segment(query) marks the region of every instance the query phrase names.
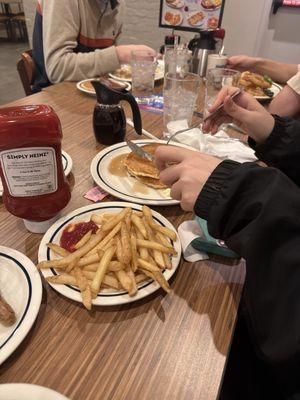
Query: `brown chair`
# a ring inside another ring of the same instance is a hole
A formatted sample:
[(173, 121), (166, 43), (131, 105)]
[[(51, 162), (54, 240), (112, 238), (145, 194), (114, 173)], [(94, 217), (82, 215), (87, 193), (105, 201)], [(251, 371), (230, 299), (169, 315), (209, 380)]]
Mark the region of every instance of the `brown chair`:
[(32, 87), (34, 80), (35, 76), (36, 68), (35, 62), (32, 56), (32, 50), (28, 50), (30, 51), (26, 51), (21, 54), (21, 59), (18, 61), (17, 65), (17, 69), (24, 89), (26, 96), (33, 94)]
[(11, 41), (12, 33), (10, 21), (10, 17), (9, 17), (2, 13), (0, 13), (0, 24), (3, 24), (5, 28), (7, 34), (7, 38)]
[[(23, 12), (11, 17), (10, 21), (12, 25), (13, 29), (14, 29), (15, 25), (17, 27), (19, 32), (19, 36), (22, 41), (28, 41), (27, 29), (26, 25), (26, 21), (25, 16)], [(17, 38), (16, 32), (15, 35)]]

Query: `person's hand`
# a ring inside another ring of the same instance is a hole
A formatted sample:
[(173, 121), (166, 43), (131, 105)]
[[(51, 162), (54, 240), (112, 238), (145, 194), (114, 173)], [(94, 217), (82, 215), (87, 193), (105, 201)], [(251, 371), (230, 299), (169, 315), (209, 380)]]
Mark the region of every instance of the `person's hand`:
[(270, 113), (256, 100), (250, 95), (244, 92), (240, 94), (233, 99), (229, 97), (238, 90), (236, 87), (225, 86), (219, 93), (212, 107), (208, 111), (211, 113), (215, 111), (220, 104), (224, 101), (223, 111), (204, 122), (203, 127), (204, 132), (210, 132), (213, 134), (217, 132), (219, 126), (224, 123), (232, 122), (243, 129), (251, 137), (258, 143), (265, 141), (272, 131), (275, 123), (274, 119)]
[(160, 171), (160, 180), (169, 187), (171, 187), (171, 197), (174, 199), (179, 200), (183, 210), (188, 211), (192, 211), (198, 196), (209, 176), (221, 161), (215, 157), (194, 151), (181, 148), (169, 145), (167, 146), (159, 146), (155, 153), (156, 164)]
[(244, 55), (236, 55), (238, 56), (233, 56), (228, 58), (227, 65), (228, 68), (238, 70), (242, 72), (248, 70), (254, 70), (258, 61), (258, 58), (256, 58)]
[(126, 63), (130, 63), (132, 56), (132, 51), (143, 51), (147, 52), (150, 56), (157, 57), (158, 55), (156, 51), (150, 47), (149, 47), (145, 45), (121, 45), (116, 47), (117, 55), (119, 59), (120, 64)]

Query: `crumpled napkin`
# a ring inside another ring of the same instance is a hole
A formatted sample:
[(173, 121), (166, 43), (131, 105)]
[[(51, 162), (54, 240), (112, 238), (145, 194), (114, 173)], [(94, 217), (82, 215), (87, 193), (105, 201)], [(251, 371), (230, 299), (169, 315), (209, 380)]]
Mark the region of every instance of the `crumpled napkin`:
[[(231, 139), (222, 128), (216, 135), (204, 134), (200, 128), (193, 128), (193, 129), (175, 136), (174, 140), (192, 147), (204, 153), (212, 155), (222, 159), (230, 159), (239, 162), (252, 162), (257, 160), (252, 149), (248, 146), (240, 141)], [(179, 120), (177, 121), (173, 121), (168, 124), (168, 131), (172, 134), (179, 130), (188, 128), (187, 120)]]
[(202, 231), (198, 223), (194, 220), (190, 221), (184, 221), (178, 228), (178, 232), (182, 247), (184, 259), (189, 262), (194, 262), (209, 259), (208, 255), (204, 252), (200, 252), (191, 246), (191, 242), (196, 238), (204, 236)]

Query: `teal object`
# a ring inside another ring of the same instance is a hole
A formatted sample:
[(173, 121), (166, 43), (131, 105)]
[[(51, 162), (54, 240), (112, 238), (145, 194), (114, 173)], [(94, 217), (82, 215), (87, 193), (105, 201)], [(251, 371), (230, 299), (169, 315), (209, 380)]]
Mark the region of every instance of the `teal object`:
[(227, 247), (211, 236), (208, 232), (207, 221), (196, 216), (196, 220), (200, 227), (203, 233), (204, 237), (199, 237), (195, 239), (191, 242), (192, 247), (199, 251), (203, 251), (209, 253), (215, 254), (226, 257), (236, 259), (241, 257), (238, 254), (231, 250)]

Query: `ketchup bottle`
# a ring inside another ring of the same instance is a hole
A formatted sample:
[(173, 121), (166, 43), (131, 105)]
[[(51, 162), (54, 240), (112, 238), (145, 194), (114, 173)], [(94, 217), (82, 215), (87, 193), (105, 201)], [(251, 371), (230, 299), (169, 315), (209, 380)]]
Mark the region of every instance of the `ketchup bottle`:
[(30, 232), (41, 233), (45, 232), (58, 217), (60, 212), (68, 203), (71, 195), (69, 185), (65, 177), (62, 164), (61, 147), (62, 134), (60, 122), (52, 107), (45, 105), (26, 106), (14, 107), (0, 109), (0, 146), (1, 178), (4, 190), (3, 199), (6, 209), (12, 214), (24, 220), (25, 226)]

